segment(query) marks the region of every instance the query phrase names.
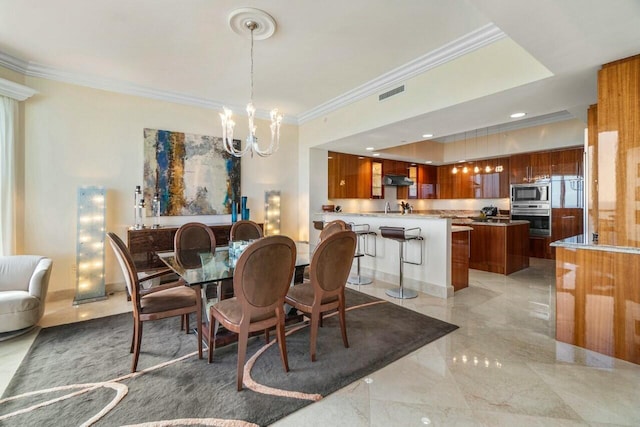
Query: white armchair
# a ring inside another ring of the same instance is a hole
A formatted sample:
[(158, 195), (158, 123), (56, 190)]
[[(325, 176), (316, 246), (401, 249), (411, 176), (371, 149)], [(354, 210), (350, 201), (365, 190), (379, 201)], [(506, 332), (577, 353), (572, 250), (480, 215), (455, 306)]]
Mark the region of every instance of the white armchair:
[(0, 333), (22, 330), (36, 325), (44, 313), (45, 302), (52, 265), (52, 260), (46, 257), (31, 255), (18, 255), (14, 256), (0, 256)]

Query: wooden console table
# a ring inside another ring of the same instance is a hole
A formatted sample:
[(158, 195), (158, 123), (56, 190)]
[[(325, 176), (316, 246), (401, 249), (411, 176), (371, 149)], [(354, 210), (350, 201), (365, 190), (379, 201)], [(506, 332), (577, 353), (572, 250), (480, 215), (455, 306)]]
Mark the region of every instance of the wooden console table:
[[(127, 245), (138, 271), (143, 271), (163, 268), (167, 268), (164, 264), (155, 253), (159, 251), (172, 251), (174, 247), (174, 237), (179, 227), (168, 226), (159, 228), (129, 229), (127, 233)], [(224, 246), (228, 245), (231, 227), (231, 224), (209, 225), (215, 236), (217, 246)]]

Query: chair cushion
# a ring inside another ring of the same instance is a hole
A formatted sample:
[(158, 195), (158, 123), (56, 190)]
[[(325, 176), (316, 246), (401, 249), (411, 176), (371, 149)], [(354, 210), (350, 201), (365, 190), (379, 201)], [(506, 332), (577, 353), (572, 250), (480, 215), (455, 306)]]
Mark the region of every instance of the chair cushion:
[[(242, 318), (242, 308), (241, 304), (236, 297), (223, 300), (215, 304), (212, 309), (216, 311), (223, 316), (226, 321), (232, 324), (239, 325)], [(275, 311), (266, 311), (261, 313), (255, 313), (251, 320), (252, 323), (267, 319), (271, 317), (275, 317)]]
[(37, 323), (39, 319), (40, 300), (25, 291), (2, 291), (0, 294), (0, 333), (10, 331), (16, 330), (31, 326)]
[[(304, 305), (311, 306), (313, 303), (314, 295), (314, 291), (313, 286), (311, 282), (306, 282), (301, 284), (295, 285), (289, 289), (286, 299), (292, 303), (298, 303)], [(338, 300), (338, 296), (333, 296), (331, 297), (326, 297), (322, 300), (322, 304), (326, 304)]]
[(141, 314), (148, 314), (182, 308), (196, 305), (196, 297), (195, 290), (186, 286), (181, 286), (168, 289), (147, 294), (140, 298), (141, 310)]

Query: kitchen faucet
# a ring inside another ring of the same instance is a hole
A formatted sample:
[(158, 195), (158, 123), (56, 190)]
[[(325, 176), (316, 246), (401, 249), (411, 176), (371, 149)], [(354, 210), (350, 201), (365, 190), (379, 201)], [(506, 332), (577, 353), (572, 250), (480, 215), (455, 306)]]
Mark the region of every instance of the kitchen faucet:
[(385, 205), (385, 214), (389, 213), (389, 212), (391, 209), (389, 201), (387, 201)]

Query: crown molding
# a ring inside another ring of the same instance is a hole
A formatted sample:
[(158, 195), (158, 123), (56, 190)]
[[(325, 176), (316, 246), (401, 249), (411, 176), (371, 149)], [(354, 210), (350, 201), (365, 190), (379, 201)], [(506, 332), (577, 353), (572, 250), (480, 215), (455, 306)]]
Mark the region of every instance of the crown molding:
[[(284, 116), (283, 123), (299, 125), (388, 88), (393, 85), (407, 80), (434, 68), (506, 37), (505, 33), (492, 23), (490, 23), (449, 43), (376, 78), (312, 109), (297, 116)], [(223, 103), (181, 93), (154, 89), (126, 82), (102, 78), (63, 70), (32, 62), (25, 61), (7, 54), (0, 52), (0, 65), (25, 75), (64, 82), (97, 89), (186, 105), (216, 110), (222, 109)], [(270, 120), (269, 110), (256, 110), (256, 117), (265, 120)], [(234, 111), (245, 111), (245, 106), (226, 105)]]
[[(223, 103), (181, 93), (159, 90), (135, 84), (92, 76), (59, 69), (32, 62), (27, 62), (4, 53), (0, 52), (0, 65), (27, 76), (48, 79), (101, 90), (186, 105), (215, 110), (222, 110)], [(257, 118), (270, 121), (270, 111), (257, 109), (256, 114)], [(246, 111), (246, 105), (235, 105), (223, 104), (235, 112)], [(298, 125), (297, 118), (284, 116), (283, 123)]]
[(298, 122), (302, 124), (357, 101), (382, 91), (436, 67), (488, 45), (506, 37), (505, 33), (492, 23), (490, 23), (461, 37), (380, 76), (308, 111), (298, 115)]
[(23, 85), (1, 78), (0, 79), (0, 95), (9, 97), (18, 101), (24, 101), (32, 96), (38, 92), (33, 89)]

